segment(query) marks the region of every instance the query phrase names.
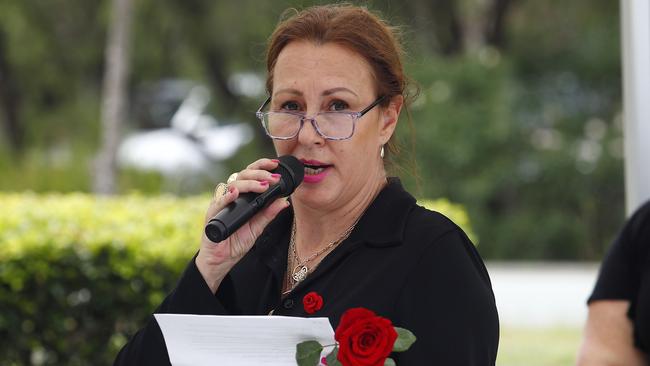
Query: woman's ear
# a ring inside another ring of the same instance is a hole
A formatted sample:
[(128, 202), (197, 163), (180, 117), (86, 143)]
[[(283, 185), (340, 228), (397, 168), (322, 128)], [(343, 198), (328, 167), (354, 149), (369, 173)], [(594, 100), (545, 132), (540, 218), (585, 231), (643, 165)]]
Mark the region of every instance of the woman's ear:
[(379, 132), (380, 138), (380, 142), (382, 145), (388, 142), (394, 131), (396, 127), (403, 104), (404, 100), (403, 95), (399, 95), (392, 97), (389, 104), (382, 112), (382, 119)]

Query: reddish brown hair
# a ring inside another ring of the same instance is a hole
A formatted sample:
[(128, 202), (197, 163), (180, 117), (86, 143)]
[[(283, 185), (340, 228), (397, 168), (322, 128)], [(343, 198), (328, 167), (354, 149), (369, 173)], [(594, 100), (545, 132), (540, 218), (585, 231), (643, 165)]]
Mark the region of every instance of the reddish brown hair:
[[(398, 95), (405, 96), (405, 111), (409, 102), (408, 89), (409, 83), (403, 69), (402, 61), (403, 49), (400, 42), (397, 30), (377, 15), (364, 8), (347, 4), (337, 4), (310, 7), (301, 11), (291, 9), (284, 13), (283, 19), (279, 24), (269, 39), (267, 53), (267, 75), (266, 88), (270, 96), (273, 88), (273, 72), (278, 56), (285, 46), (294, 41), (310, 41), (317, 44), (334, 43), (350, 49), (364, 58), (371, 67), (376, 84), (377, 96), (386, 96), (383, 106), (387, 106), (391, 98)], [(392, 137), (387, 146), (388, 152), (393, 154), (399, 151)]]

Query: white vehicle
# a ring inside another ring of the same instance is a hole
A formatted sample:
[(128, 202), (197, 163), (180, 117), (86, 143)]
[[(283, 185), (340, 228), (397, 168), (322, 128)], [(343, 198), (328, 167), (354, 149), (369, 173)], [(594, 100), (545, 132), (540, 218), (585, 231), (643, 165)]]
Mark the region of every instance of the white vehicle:
[[(140, 170), (160, 172), (167, 179), (175, 182), (219, 177), (221, 168), (219, 162), (233, 156), (238, 149), (252, 140), (253, 133), (249, 125), (243, 123), (229, 124), (221, 124), (212, 116), (204, 112), (210, 101), (210, 93), (206, 87), (183, 81), (165, 81), (157, 85), (156, 92), (152, 99), (146, 103), (148, 112), (152, 115), (145, 126), (126, 135), (118, 149), (117, 158), (119, 166)], [(180, 100), (180, 105), (174, 110)]]

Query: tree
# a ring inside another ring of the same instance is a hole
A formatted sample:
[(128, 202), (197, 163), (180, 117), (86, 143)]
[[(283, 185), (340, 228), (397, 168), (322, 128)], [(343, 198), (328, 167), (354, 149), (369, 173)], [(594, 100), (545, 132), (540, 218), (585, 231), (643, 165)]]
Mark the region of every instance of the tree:
[(22, 152), (25, 142), (24, 129), (20, 123), (19, 113), (22, 100), (20, 92), (9, 59), (8, 61), (7, 52), (8, 45), (6, 32), (0, 24), (0, 104), (3, 108), (4, 118), (0, 119), (3, 123), (11, 151), (16, 155)]
[(103, 97), (101, 117), (102, 125), (102, 148), (97, 160), (96, 172), (94, 178), (94, 192), (101, 194), (111, 194), (116, 192), (116, 153), (120, 139), (121, 127), (125, 118), (127, 101), (126, 90), (126, 82), (129, 71), (130, 39), (132, 8), (132, 0), (112, 0), (112, 16), (106, 50), (106, 66), (103, 89)]

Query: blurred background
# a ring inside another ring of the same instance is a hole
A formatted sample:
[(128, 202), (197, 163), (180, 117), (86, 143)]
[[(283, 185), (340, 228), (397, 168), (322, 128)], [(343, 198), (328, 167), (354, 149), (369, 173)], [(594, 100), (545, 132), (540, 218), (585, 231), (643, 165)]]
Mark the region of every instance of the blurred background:
[[(215, 184), (254, 159), (275, 154), (254, 113), (265, 98), (264, 44), (285, 8), (311, 6), (319, 1), (95, 0), (0, 0), (0, 333), (0, 338), (16, 340), (0, 346), (0, 357), (10, 365), (35, 364), (87, 365), (108, 363), (173, 285), (176, 277), (192, 254), (202, 215)], [(439, 202), (471, 232), (491, 271), (503, 326), (499, 365), (564, 365), (575, 359), (588, 296), (600, 259), (624, 221), (620, 4), (616, 1), (444, 0), (374, 1), (363, 2), (402, 28), (407, 54), (406, 69), (421, 91), (411, 110), (414, 133), (404, 117), (398, 131), (403, 147), (395, 172), (422, 202)]]

